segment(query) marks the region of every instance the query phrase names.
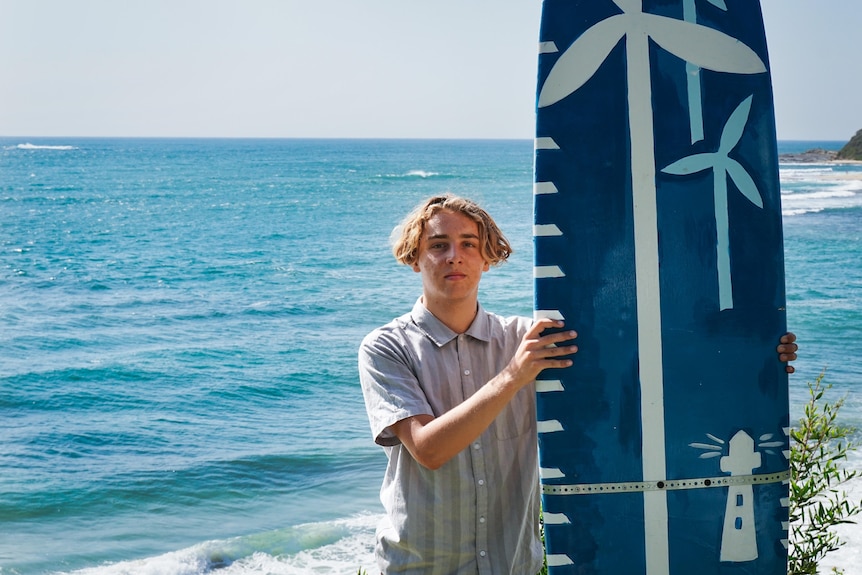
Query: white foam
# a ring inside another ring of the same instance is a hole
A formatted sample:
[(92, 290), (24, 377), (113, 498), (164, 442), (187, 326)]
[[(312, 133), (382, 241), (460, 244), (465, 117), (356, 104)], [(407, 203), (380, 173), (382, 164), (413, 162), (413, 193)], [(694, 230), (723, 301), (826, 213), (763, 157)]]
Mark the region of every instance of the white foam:
[(291, 575), (334, 575), (353, 574), (361, 569), (372, 574), (378, 572), (374, 558), (374, 527), (370, 529), (352, 533), (335, 543), (301, 551), (293, 555), (275, 556), (262, 553), (256, 553), (219, 570), (219, 575), (248, 575), (252, 574)]
[(818, 166), (799, 168), (782, 165), (780, 171), (782, 210), (783, 216), (792, 216), (834, 209), (849, 209), (862, 207), (862, 172), (856, 180), (856, 172), (836, 171), (830, 166)]
[(405, 176), (416, 177), (426, 178), (433, 177), (439, 175), (439, 173), (422, 170), (411, 170), (406, 173)]
[(268, 533), (202, 543), (189, 548), (145, 559), (118, 562), (56, 575), (201, 575), (216, 572), (220, 575), (337, 575), (356, 573), (360, 568), (370, 573), (378, 572), (374, 559), (374, 532), (381, 516), (367, 514), (330, 522), (302, 525)]
[(68, 145), (37, 145), (29, 143), (22, 144), (18, 144), (17, 146), (8, 147), (5, 149), (37, 150), (77, 150), (78, 148), (74, 146)]
[(834, 173), (831, 167), (809, 167), (789, 168), (782, 165), (779, 172), (780, 183), (803, 182), (815, 182), (821, 180)]
[(782, 195), (782, 213), (786, 216), (791, 216), (819, 212), (830, 209), (846, 209), (862, 207), (862, 194), (835, 190), (807, 193), (798, 193)]
[(390, 179), (413, 178), (422, 178), (422, 179), (442, 176), (439, 172), (428, 171), (419, 169), (411, 170), (404, 173), (395, 173), (377, 174), (377, 177)]

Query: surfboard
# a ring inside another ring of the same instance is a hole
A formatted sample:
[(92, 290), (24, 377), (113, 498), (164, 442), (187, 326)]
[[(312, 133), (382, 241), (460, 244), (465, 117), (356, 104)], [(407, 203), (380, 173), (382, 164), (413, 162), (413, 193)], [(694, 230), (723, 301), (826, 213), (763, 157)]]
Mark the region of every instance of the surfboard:
[(785, 574), (788, 538), (789, 427), (787, 375), (774, 350), (786, 328), (782, 226), (773, 100), (762, 14), (756, 0), (543, 0), (540, 32), (534, 174), (535, 316), (561, 318), (578, 333), (579, 351), (571, 368), (542, 373), (537, 383), (541, 481), (547, 557), (550, 574)]

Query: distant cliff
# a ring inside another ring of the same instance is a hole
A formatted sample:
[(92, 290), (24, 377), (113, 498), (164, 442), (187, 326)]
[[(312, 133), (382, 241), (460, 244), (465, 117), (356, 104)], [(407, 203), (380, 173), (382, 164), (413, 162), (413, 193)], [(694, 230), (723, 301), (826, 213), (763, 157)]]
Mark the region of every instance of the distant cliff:
[(836, 157), (837, 160), (853, 160), (862, 161), (862, 129), (860, 129), (842, 149), (838, 153)]

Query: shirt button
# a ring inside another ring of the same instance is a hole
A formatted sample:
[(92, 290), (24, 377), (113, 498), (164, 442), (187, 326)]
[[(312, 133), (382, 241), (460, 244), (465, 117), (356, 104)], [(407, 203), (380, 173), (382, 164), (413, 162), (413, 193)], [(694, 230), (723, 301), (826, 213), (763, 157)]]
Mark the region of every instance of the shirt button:
[(474, 443), (473, 446), (474, 450), (479, 450), (481, 448), (481, 444), (477, 442), (478, 443)]
[(485, 557), (487, 553), (485, 553), (487, 552), (483, 550), (478, 554), (482, 557)]
[(479, 520), (480, 523), (484, 524), (486, 521), (485, 517), (480, 517)]
[(483, 479), (479, 479), (478, 481), (478, 485), (480, 486), (484, 486), (485, 482), (485, 480)]
[(471, 372), (469, 369), (465, 369), (463, 374), (468, 376), (472, 373)]

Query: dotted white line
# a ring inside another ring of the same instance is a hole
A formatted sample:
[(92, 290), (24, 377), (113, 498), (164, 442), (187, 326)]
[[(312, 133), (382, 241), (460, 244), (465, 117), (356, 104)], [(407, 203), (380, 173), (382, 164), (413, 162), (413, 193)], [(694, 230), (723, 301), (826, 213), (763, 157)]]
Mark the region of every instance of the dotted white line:
[(568, 485), (542, 485), (542, 493), (548, 495), (572, 495), (658, 491), (663, 491), (706, 488), (775, 483), (784, 481), (790, 477), (790, 470), (768, 474), (737, 476), (731, 476), (677, 480), (634, 482)]

